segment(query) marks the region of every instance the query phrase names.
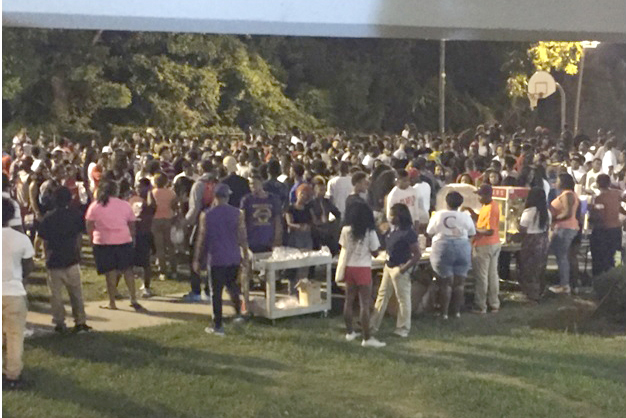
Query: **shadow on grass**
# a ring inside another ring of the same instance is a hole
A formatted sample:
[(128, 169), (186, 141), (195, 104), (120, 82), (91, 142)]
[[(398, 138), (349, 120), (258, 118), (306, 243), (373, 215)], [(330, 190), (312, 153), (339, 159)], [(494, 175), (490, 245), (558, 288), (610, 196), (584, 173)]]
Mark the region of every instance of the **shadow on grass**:
[[(600, 355), (565, 353), (557, 353), (535, 349), (531, 350), (512, 347), (496, 347), (486, 344), (466, 344), (486, 353), (503, 354), (517, 358), (505, 360), (498, 358), (498, 362), (506, 362), (515, 367), (537, 367), (549, 373), (566, 370), (575, 374), (582, 374), (595, 379), (602, 379), (626, 386), (625, 361), (624, 357), (617, 354), (611, 357)], [(453, 354), (465, 359), (474, 364), (482, 364), (488, 369), (493, 361), (494, 355), (480, 355), (464, 353), (455, 353)], [(499, 371), (504, 370), (499, 365)]]
[(39, 396), (47, 399), (75, 404), (87, 410), (92, 410), (104, 416), (127, 417), (163, 417), (192, 418), (192, 416), (170, 408), (165, 403), (151, 402), (150, 406), (140, 404), (124, 394), (124, 390), (118, 390), (114, 392), (97, 389), (87, 388), (67, 376), (53, 372), (47, 369), (39, 368), (33, 368), (28, 370), (29, 379), (33, 381), (33, 387), (25, 389), (35, 393)]
[(79, 359), (94, 363), (109, 363), (131, 369), (137, 369), (157, 365), (160, 369), (200, 376), (212, 376), (219, 375), (265, 385), (274, 385), (272, 379), (259, 374), (253, 373), (246, 369), (263, 369), (275, 371), (282, 370), (286, 367), (282, 363), (257, 357), (224, 354), (190, 348), (159, 345), (151, 340), (135, 336), (119, 333), (92, 333), (84, 335), (76, 336), (76, 344), (70, 344), (67, 337), (61, 336), (46, 336), (29, 340), (27, 344), (51, 352), (56, 355), (72, 359)]

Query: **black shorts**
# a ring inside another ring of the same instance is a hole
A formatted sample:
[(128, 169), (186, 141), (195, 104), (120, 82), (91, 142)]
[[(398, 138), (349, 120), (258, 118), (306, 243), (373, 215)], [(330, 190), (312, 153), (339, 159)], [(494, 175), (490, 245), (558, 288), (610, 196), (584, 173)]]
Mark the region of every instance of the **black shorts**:
[(98, 274), (105, 274), (114, 271), (118, 271), (122, 272), (133, 267), (134, 253), (132, 242), (127, 244), (117, 245), (94, 245), (93, 250), (96, 266)]
[(149, 231), (146, 233), (140, 233), (136, 235), (134, 250), (134, 266), (146, 268), (150, 267), (151, 258), (153, 242), (152, 235)]

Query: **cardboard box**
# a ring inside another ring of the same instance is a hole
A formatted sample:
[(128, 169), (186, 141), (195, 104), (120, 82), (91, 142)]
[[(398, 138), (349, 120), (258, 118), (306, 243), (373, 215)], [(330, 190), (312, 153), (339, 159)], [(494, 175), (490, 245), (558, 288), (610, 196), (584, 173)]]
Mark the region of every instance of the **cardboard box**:
[(315, 281), (311, 281), (307, 279), (302, 279), (304, 280), (300, 280), (296, 286), (299, 291), (299, 302), (300, 306), (311, 306), (318, 305), (322, 303), (321, 294), (321, 282)]

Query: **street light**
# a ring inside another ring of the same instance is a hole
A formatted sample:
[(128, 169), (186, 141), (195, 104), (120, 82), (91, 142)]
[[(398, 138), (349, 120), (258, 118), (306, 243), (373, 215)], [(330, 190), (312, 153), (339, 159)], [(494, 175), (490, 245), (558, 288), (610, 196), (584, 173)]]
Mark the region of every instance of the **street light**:
[(585, 49), (594, 49), (601, 43), (597, 41), (582, 41), (581, 44), (583, 49), (581, 55), (580, 72), (578, 78), (577, 92), (576, 101), (575, 111), (574, 128), (574, 135), (578, 134), (579, 118), (580, 103), (582, 84), (583, 76), (584, 72), (585, 54)]

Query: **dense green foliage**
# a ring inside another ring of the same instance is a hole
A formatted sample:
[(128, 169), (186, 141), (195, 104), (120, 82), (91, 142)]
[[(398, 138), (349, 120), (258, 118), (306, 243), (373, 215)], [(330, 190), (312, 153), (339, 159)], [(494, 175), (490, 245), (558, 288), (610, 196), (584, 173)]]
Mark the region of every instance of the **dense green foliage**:
[[(3, 93), (5, 138), (21, 126), (77, 137), (104, 136), (148, 126), (157, 126), (166, 132), (185, 130), (200, 133), (264, 126), (269, 131), (282, 131), (296, 125), (304, 129), (332, 127), (353, 131), (399, 132), (405, 122), (413, 122), (422, 130), (437, 130), (438, 112), (438, 41), (378, 39), (343, 39), (223, 36), (219, 35), (76, 31), (4, 28), (3, 33)], [(455, 131), (498, 120), (506, 127), (539, 123), (558, 126), (558, 98), (549, 98), (536, 112), (530, 112), (525, 97), (511, 97), (507, 94), (515, 82), (522, 82), (535, 70), (538, 48), (522, 43), (470, 42), (447, 42), (446, 128)], [(601, 125), (624, 133), (626, 121), (626, 48), (622, 45), (605, 45), (588, 54), (581, 113), (581, 125), (589, 133)], [(553, 67), (555, 76), (568, 92), (568, 113), (572, 116), (577, 76), (567, 74), (567, 64)]]
[(67, 134), (108, 133), (121, 126), (157, 126), (167, 132), (181, 130), (205, 131), (211, 127), (261, 125), (269, 130), (284, 129), (296, 124), (308, 129), (319, 127), (319, 123), (284, 95), (282, 86), (271, 73), (269, 66), (259, 55), (252, 52), (237, 37), (171, 34), (4, 29), (3, 96), (10, 106), (14, 124), (24, 124)]

